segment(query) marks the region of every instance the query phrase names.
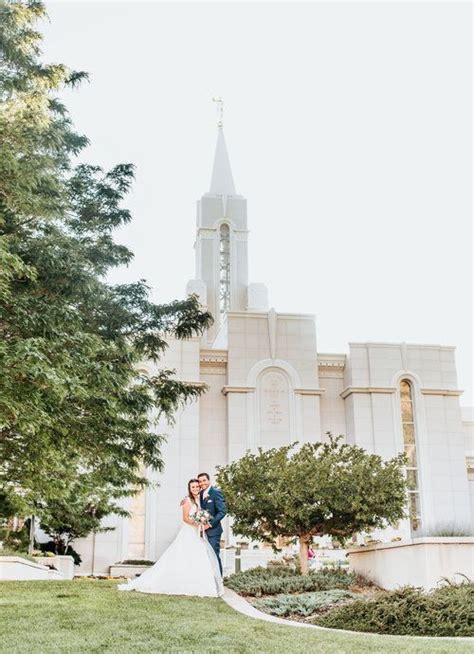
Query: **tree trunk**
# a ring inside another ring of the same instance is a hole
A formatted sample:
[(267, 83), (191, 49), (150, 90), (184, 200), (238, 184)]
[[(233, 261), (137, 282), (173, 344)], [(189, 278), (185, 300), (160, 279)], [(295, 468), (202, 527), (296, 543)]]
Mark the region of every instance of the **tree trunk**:
[(299, 551), (301, 574), (304, 575), (308, 575), (309, 571), (308, 558), (308, 550), (309, 540), (307, 536), (300, 536), (299, 541), (300, 551)]
[(27, 551), (30, 557), (34, 549), (35, 526), (35, 517), (33, 514), (30, 519), (30, 523), (29, 538), (28, 549)]

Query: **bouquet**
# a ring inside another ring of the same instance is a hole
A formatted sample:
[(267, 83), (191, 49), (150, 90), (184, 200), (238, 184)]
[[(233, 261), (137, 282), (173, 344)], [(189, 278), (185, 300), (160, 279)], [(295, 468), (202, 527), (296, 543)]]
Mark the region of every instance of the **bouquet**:
[(198, 527), (201, 534), (205, 525), (210, 524), (211, 515), (207, 510), (200, 509), (194, 513), (191, 517)]

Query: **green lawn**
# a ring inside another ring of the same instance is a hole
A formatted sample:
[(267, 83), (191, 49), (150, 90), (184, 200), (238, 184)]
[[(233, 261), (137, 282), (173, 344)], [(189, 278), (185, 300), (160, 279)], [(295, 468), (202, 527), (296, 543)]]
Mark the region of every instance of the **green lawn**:
[(315, 652), (319, 654), (351, 654), (380, 652), (397, 654), (414, 653), (438, 654), (444, 652), (473, 652), (473, 643), (411, 639), (406, 637), (350, 635), (274, 625), (245, 617), (228, 607), (222, 600), (147, 595), (116, 592), (117, 581), (94, 580), (77, 580), (70, 582), (0, 582), (0, 652), (38, 654), (70, 652), (134, 652), (196, 653), (243, 654), (266, 653), (285, 654), (289, 652)]

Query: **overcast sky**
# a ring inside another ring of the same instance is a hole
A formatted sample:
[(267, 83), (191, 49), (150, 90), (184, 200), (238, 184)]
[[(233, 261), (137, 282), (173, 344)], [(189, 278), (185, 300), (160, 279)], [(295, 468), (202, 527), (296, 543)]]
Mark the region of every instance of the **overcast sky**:
[(467, 390), (460, 403), (472, 405), (471, 220), (471, 3), (210, 3), (47, 2), (51, 22), (45, 25), (44, 59), (90, 72), (90, 83), (64, 96), (77, 128), (92, 140), (80, 159), (108, 168), (121, 161), (136, 164), (136, 182), (127, 203), (135, 219), (117, 235), (136, 254), (133, 264), (112, 274), (112, 282), (147, 278), (157, 302), (183, 297), (186, 282), (194, 276), (195, 202), (209, 187), (216, 134), (216, 112), (210, 98), (220, 94), (225, 100), (224, 128), (237, 191), (248, 199), (250, 238), (250, 280), (268, 285), (271, 305), (281, 312), (316, 313), (319, 352), (348, 352), (348, 341), (430, 343), (456, 346), (460, 388)]

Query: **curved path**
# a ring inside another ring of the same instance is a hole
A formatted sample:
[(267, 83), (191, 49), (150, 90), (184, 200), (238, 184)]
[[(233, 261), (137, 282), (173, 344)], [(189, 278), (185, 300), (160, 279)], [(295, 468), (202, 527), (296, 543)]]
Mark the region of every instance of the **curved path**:
[(361, 636), (367, 636), (378, 637), (383, 636), (387, 638), (398, 638), (402, 637), (427, 640), (450, 641), (448, 640), (459, 641), (474, 641), (474, 637), (445, 637), (425, 636), (395, 635), (379, 634), (338, 629), (329, 628), (280, 618), (260, 611), (238, 594), (229, 588), (225, 587), (222, 599), (233, 609), (249, 617), (266, 621), (281, 625), (300, 628), (315, 629), (332, 633), (336, 632), (344, 634), (351, 634)]

